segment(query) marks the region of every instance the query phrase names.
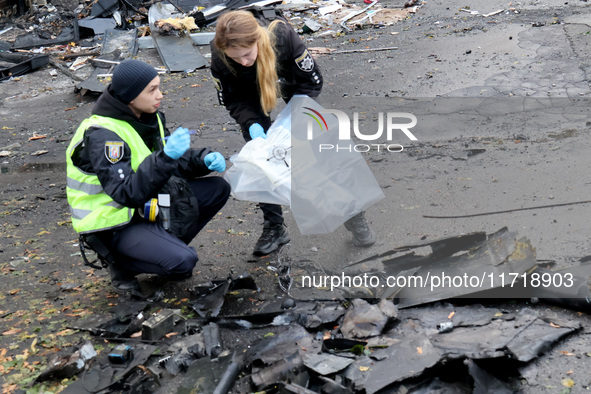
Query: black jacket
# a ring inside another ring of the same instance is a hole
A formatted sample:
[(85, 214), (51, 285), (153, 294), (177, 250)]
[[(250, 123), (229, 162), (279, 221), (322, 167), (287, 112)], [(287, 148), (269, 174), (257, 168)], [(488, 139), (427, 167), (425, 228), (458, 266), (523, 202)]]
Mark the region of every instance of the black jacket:
[[(165, 116), (161, 113), (153, 114), (143, 114), (140, 120), (129, 107), (115, 98), (107, 88), (99, 98), (93, 109), (92, 113), (98, 115), (126, 121), (136, 130), (148, 147), (153, 153), (140, 164), (135, 173), (131, 166), (131, 150), (125, 143), (122, 158), (114, 164), (108, 160), (105, 152), (106, 142), (123, 140), (114, 132), (105, 128), (91, 127), (85, 132), (83, 143), (77, 148), (73, 155), (73, 161), (75, 165), (85, 172), (96, 174), (104, 190), (114, 201), (127, 207), (134, 208), (143, 207), (144, 203), (150, 199), (155, 197), (173, 174), (189, 179), (199, 176), (207, 175), (211, 172), (204, 164), (203, 159), (210, 150), (206, 149), (195, 150), (190, 148), (179, 160), (170, 159), (164, 152), (156, 116), (160, 116), (162, 122), (165, 127)], [(165, 135), (171, 134), (165, 128)]]
[[(245, 138), (249, 140), (248, 128), (254, 123), (260, 123), (266, 131), (271, 125), (271, 119), (263, 113), (260, 103), (260, 95), (256, 80), (256, 63), (250, 67), (244, 67), (228, 57), (228, 61), (234, 72), (224, 63), (219, 52), (211, 42), (210, 46), (212, 52), (211, 71), (218, 93), (219, 102), (229, 110), (231, 116), (241, 127)], [(287, 102), (296, 94), (302, 94), (317, 98), (322, 88), (323, 80), (318, 66), (293, 28), (288, 23), (279, 23), (274, 31), (276, 38), (275, 48), (277, 57), (277, 70), (283, 99)]]

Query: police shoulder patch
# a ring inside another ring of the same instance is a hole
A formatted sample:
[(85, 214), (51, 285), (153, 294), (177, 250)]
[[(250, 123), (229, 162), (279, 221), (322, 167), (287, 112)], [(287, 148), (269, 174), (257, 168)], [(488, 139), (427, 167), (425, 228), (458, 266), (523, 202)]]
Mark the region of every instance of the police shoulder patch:
[(107, 159), (113, 164), (117, 163), (122, 159), (124, 150), (124, 141), (105, 141), (105, 155)]
[(300, 56), (295, 59), (295, 62), (299, 69), (305, 72), (309, 72), (313, 70), (314, 68), (314, 61), (312, 57), (309, 53), (307, 49)]

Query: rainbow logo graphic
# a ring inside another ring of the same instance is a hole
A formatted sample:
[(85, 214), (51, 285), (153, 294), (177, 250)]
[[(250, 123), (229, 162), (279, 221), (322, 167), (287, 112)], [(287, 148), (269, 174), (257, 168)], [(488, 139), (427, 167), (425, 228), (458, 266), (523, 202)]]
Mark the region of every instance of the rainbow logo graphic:
[(313, 109), (308, 107), (304, 107), (304, 109), (308, 110), (314, 113), (314, 114), (307, 112), (303, 113), (309, 116), (316, 121), (322, 131), (323, 125), (324, 125), (325, 130), (328, 131), (328, 128), (327, 123), (323, 116), (317, 111)]

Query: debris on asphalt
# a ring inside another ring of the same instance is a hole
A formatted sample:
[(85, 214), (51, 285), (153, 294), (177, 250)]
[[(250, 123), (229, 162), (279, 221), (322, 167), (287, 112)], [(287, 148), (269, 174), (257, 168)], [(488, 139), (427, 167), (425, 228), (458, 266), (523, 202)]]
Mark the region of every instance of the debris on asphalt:
[(51, 379), (60, 379), (71, 378), (83, 370), (97, 355), (97, 354), (91, 341), (87, 341), (77, 350), (70, 354), (54, 356), (48, 363), (48, 368), (42, 372), (35, 380), (37, 382), (42, 382)]
[[(286, 19), (302, 34), (307, 34), (310, 40), (328, 35), (337, 35), (357, 29), (385, 27), (409, 17), (410, 13), (415, 13), (420, 5), (405, 4), (405, 8), (387, 8), (376, 0), (362, 7), (336, 0), (326, 1), (319, 5), (309, 1), (294, 1), (282, 3), (278, 1), (244, 1), (208, 2), (205, 8), (197, 2), (179, 2), (135, 3), (100, 0), (86, 5), (81, 4), (74, 10), (63, 9), (67, 5), (61, 3), (56, 7), (46, 4), (30, 9), (15, 20), (15, 24), (4, 28), (0, 33), (4, 41), (0, 41), (0, 56), (4, 58), (8, 56), (19, 58), (16, 66), (0, 68), (0, 81), (28, 73), (49, 64), (77, 82), (76, 89), (81, 91), (83, 95), (89, 92), (100, 93), (109, 82), (109, 70), (94, 61), (100, 59), (119, 61), (135, 56), (139, 48), (156, 48), (168, 72), (186, 72), (208, 66), (209, 47), (204, 56), (198, 47), (207, 46), (213, 37), (216, 19), (224, 11), (249, 6), (263, 19), (269, 21), (279, 17)], [(92, 71), (77, 72), (88, 69), (89, 64), (93, 66)]]
[(162, 337), (166, 334), (172, 331), (174, 327), (174, 312), (168, 309), (164, 309), (147, 320), (142, 323), (142, 339), (150, 341), (156, 341)]
[[(557, 343), (583, 328), (580, 323), (529, 309), (488, 306), (476, 303), (463, 304), (442, 303), (439, 297), (418, 302), (397, 296), (392, 300), (376, 298), (346, 298), (331, 301), (299, 300), (284, 309), (285, 299), (271, 300), (259, 309), (242, 315), (226, 315), (222, 299), (228, 296), (228, 290), (240, 287), (255, 291), (257, 286), (247, 274), (237, 278), (219, 281), (199, 288), (194, 292), (212, 296), (210, 302), (202, 302), (200, 318), (187, 318), (176, 324), (172, 318), (178, 315), (166, 308), (146, 320), (148, 303), (120, 303), (114, 319), (91, 317), (80, 323), (78, 329), (95, 327), (88, 331), (114, 342), (114, 347), (107, 353), (111, 359), (99, 356), (86, 373), (63, 392), (82, 393), (126, 387), (138, 390), (145, 385), (155, 388), (168, 387), (169, 392), (196, 386), (212, 393), (261, 391), (283, 386), (288, 392), (305, 393), (332, 389), (347, 393), (374, 393), (387, 388), (395, 391), (403, 388), (436, 387), (443, 381), (452, 389), (463, 389), (468, 381), (472, 391), (483, 387), (508, 390), (503, 364), (519, 363), (524, 378), (531, 379), (531, 372), (525, 367), (546, 353)], [(528, 240), (503, 228), (494, 234), (473, 233), (426, 243), (433, 251), (431, 255), (419, 256), (411, 252), (418, 244), (379, 254), (386, 268), (392, 265), (410, 266), (420, 262), (434, 268), (438, 266), (453, 267), (470, 272), (470, 265), (481, 268), (483, 259), (494, 266), (509, 264), (518, 271), (535, 265)], [(222, 338), (255, 337), (245, 344), (222, 341)], [(141, 326), (143, 342), (137, 342), (134, 333)], [(46, 372), (43, 377), (53, 379), (54, 373)], [(456, 369), (453, 378), (448, 373), (449, 367)], [(402, 259), (390, 255), (405, 252)], [(154, 334), (145, 337), (146, 327)], [(450, 299), (453, 293), (441, 293)], [(175, 329), (174, 335), (163, 335)], [(479, 251), (486, 249), (487, 258)]]
[[(14, 77), (22, 75), (40, 68), (48, 64), (49, 60), (49, 55), (32, 55), (16, 53), (0, 52), (0, 82)], [(12, 63), (14, 65), (8, 65), (8, 63)]]

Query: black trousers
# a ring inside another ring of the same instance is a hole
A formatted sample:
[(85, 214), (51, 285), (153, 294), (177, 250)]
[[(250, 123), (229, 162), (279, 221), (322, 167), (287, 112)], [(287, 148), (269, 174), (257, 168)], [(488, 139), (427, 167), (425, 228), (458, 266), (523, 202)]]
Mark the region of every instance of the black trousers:
[(212, 176), (189, 181), (194, 194), (198, 198), (199, 208), (198, 225), (194, 235), (188, 237), (187, 244), (167, 232), (160, 224), (148, 222), (140, 218), (136, 218), (128, 225), (122, 229), (113, 231), (110, 243), (115, 262), (124, 270), (131, 274), (150, 273), (165, 276), (172, 276), (185, 274), (192, 271), (198, 261), (198, 257), (195, 249), (187, 245), (225, 204), (230, 194), (230, 186), (223, 178)]

